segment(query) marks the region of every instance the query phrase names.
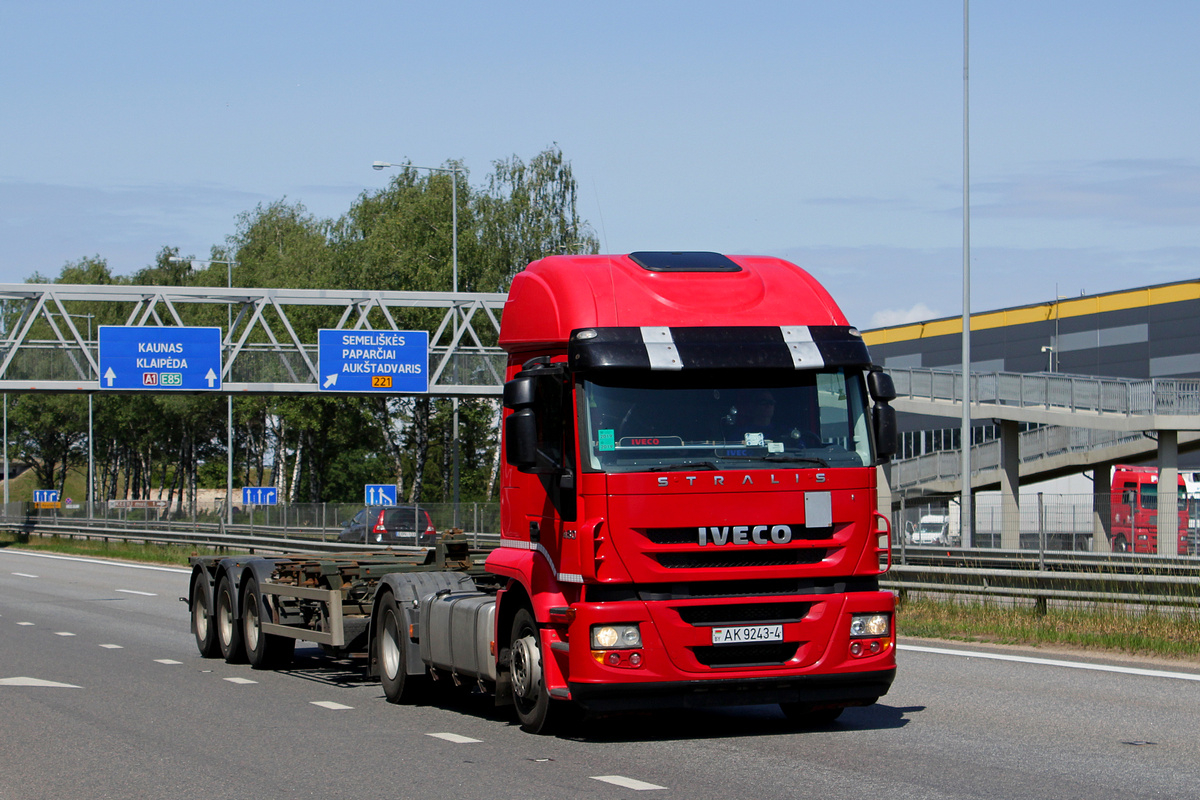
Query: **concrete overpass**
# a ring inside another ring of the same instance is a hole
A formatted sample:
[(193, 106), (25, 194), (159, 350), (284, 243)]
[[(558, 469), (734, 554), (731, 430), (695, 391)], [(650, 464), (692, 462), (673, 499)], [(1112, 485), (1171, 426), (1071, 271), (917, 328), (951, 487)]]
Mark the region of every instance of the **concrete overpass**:
[[(1115, 463), (1155, 456), (1160, 473), (1160, 508), (1176, 509), (1179, 452), (1200, 449), (1200, 379), (1130, 380), (1044, 373), (1038, 374), (993, 372), (970, 374), (971, 419), (992, 419), (998, 424), (1001, 439), (972, 448), (972, 489), (999, 489), (1002, 500), (1002, 546), (1016, 548), (1019, 540), (1019, 485), (1092, 469), (1107, 475)], [(920, 368), (889, 368), (899, 395), (892, 405), (900, 412), (961, 419), (964, 390), (961, 372)], [(891, 490), (906, 497), (955, 494), (961, 490), (961, 460), (957, 450), (897, 461), (888, 471)], [(1159, 514), (1159, 543), (1174, 543), (1177, 522), (1172, 514)], [(1102, 528), (1108, 524), (1107, 513), (1097, 512), (1094, 519), (1096, 549), (1108, 546)], [(1044, 426), (1021, 434), (1019, 427), (1022, 422)]]

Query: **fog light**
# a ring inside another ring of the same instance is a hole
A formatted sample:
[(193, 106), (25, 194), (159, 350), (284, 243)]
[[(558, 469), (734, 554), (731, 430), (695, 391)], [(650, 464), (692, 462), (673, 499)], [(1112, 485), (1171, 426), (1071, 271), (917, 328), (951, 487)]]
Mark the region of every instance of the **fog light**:
[(863, 647), (861, 642), (855, 641), (850, 644), (850, 651), (853, 656), (857, 656), (861, 655)]
[(629, 658), (629, 662), (633, 667), (639, 667), (642, 662), (642, 658), (640, 653), (634, 653), (631, 654)]
[(610, 665), (614, 666), (618, 665), (620, 661), (620, 657), (619, 653), (613, 652), (608, 654), (607, 659)]
[(882, 647), (881, 643), (877, 640), (870, 641), (869, 650), (871, 654), (879, 653)]
[(890, 632), (890, 614), (861, 614), (852, 616), (850, 631), (851, 638), (868, 638), (889, 636)]

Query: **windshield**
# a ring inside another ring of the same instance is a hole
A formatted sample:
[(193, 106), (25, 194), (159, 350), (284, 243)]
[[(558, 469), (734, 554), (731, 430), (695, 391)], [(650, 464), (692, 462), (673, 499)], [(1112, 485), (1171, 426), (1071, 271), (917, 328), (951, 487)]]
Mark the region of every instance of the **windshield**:
[(863, 382), (859, 370), (832, 369), (827, 371), (774, 373), (738, 371), (604, 373), (582, 380), (580, 424), (585, 470), (616, 472), (684, 470), (771, 469), (781, 465), (797, 467), (861, 467), (872, 463)]

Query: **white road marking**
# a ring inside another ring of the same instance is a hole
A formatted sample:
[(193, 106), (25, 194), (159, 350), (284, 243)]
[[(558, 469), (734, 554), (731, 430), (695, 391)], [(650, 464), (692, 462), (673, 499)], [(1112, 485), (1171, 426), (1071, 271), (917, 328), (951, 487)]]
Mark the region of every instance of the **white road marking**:
[(99, 646), (106, 649), (123, 649), (123, 646), (115, 644), (100, 644)]
[(50, 681), (27, 677), (14, 677), (0, 679), (0, 685), (5, 686), (19, 686), (36, 687), (59, 688), (82, 688), (75, 685)]
[(1013, 662), (1124, 674), (1194, 681), (1200, 681), (1200, 674), (1183, 673), (1130, 667), (1115, 666), (1053, 659), (1047, 659), (1015, 655), (968, 651), (910, 645), (897, 645), (898, 649), (924, 653), (996, 660)]
[(33, 626), (36, 624), (32, 622), (23, 621), (21, 622), (15, 623), (19, 626)]
[(152, 565), (137, 564), (108, 560), (80, 557), (57, 555), (18, 550), (7, 548), (3, 551), (7, 555), (14, 555), (37, 558), (41, 558), (98, 564), (123, 568), (191, 574), (192, 570), (188, 568), (167, 567)]
[(55, 632), (55, 635), (65, 637), (72, 637), (77, 635), (71, 632), (61, 631), (59, 632)]
[(182, 664), (182, 662), (170, 659), (155, 659), (155, 662), (166, 665), (178, 665)]
[(33, 578), (35, 579), (39, 577), (38, 575), (24, 573), (14, 572), (10, 574), (18, 577)]
[(352, 710), (353, 707), (330, 701), (312, 701), (311, 704), (331, 710)]
[(591, 779), (638, 791), (666, 789), (665, 787), (618, 775), (610, 775), (608, 776), (592, 776)]
[(116, 592), (121, 593), (126, 593), (135, 595), (151, 597), (158, 596), (156, 593), (133, 590), (123, 589), (117, 589)]
[(428, 733), (425, 735), (432, 737), (441, 739), (449, 742), (462, 744), (469, 743), (477, 743), (483, 741), (481, 740), (449, 732), (442, 732), (438, 733)]
[(227, 677), (223, 680), (240, 685), (257, 684), (258, 682), (254, 680), (242, 677)]

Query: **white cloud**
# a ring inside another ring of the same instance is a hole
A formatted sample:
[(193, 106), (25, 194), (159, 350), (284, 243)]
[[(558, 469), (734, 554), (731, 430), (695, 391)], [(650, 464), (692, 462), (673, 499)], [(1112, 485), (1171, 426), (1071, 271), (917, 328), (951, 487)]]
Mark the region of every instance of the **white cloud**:
[(883, 309), (876, 312), (871, 316), (870, 325), (871, 329), (902, 325), (937, 318), (942, 315), (922, 302), (919, 302), (907, 309)]

